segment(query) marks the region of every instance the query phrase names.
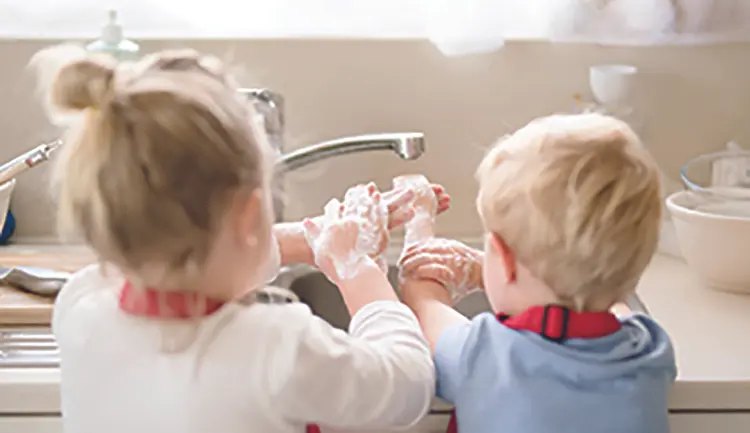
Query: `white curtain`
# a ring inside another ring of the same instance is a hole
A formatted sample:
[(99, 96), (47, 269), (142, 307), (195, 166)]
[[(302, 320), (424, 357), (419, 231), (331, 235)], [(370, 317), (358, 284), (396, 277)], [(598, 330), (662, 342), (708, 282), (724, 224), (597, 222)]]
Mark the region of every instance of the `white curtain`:
[(698, 44), (730, 42), (750, 42), (750, 0), (522, 0), (426, 0), (429, 4), (425, 10), (428, 37), (447, 55), (471, 54), (501, 48), (505, 35), (512, 34), (519, 22), (536, 28), (536, 34), (556, 42), (574, 42), (621, 45)]
[(555, 19), (550, 23), (549, 36), (551, 40), (561, 42), (590, 42), (615, 45), (692, 44), (729, 42), (750, 42), (750, 0), (556, 0), (553, 7)]
[(750, 0), (239, 0), (186, 1), (182, 0), (0, 0), (0, 37), (95, 38), (106, 17), (106, 9), (117, 8), (127, 33), (135, 38), (216, 38), (281, 37), (428, 38), (447, 56), (493, 51), (502, 47), (505, 40), (524, 39), (642, 45), (646, 44), (750, 41)]

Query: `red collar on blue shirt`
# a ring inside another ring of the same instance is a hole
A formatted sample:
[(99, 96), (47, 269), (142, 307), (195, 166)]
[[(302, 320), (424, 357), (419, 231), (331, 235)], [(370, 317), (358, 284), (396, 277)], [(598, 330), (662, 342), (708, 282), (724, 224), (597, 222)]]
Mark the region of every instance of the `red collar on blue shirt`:
[(540, 335), (549, 341), (562, 342), (568, 339), (589, 339), (600, 338), (614, 333), (620, 330), (622, 325), (616, 316), (610, 312), (578, 312), (559, 305), (534, 306), (517, 315), (513, 316), (498, 314), (497, 319), (506, 326), (512, 329), (531, 331)]
[[(610, 312), (581, 312), (573, 311), (565, 307), (556, 305), (534, 306), (517, 315), (511, 316), (500, 314), (496, 316), (501, 323), (511, 329), (531, 331), (550, 341), (561, 343), (568, 339), (592, 339), (604, 337), (615, 333), (621, 329), (622, 325), (616, 316)], [(458, 433), (457, 419), (454, 411), (450, 419), (446, 433)]]

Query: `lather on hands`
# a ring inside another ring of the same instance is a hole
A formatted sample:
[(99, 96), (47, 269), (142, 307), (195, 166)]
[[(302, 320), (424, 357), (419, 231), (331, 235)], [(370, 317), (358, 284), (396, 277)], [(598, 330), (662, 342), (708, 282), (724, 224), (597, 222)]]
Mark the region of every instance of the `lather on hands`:
[[(415, 211), (413, 204), (415, 191), (407, 188), (395, 188), (381, 194), (378, 191), (375, 183), (370, 183), (366, 185), (367, 192), (371, 195), (376, 193), (380, 194), (379, 202), (385, 205), (387, 216), (387, 229), (390, 230), (400, 227), (412, 219)], [(444, 213), (450, 206), (451, 197), (447, 194), (442, 186), (437, 184), (430, 185), (437, 199), (437, 205), (436, 214)], [(340, 206), (338, 212), (343, 212), (346, 200), (346, 197), (343, 203), (333, 199), (325, 206), (330, 212), (330, 207)], [(379, 243), (379, 247), (377, 252), (372, 256), (378, 256), (384, 252), (388, 245), (386, 237), (384, 242)], [(313, 218), (311, 222), (319, 224), (326, 218), (326, 214)], [(357, 185), (348, 189), (346, 194), (351, 194), (350, 191), (364, 187), (362, 185)]]
[(443, 285), (450, 293), (454, 301), (463, 296), (473, 289), (482, 288), (482, 272), (484, 253), (455, 240), (440, 238), (431, 238), (410, 246), (405, 249), (399, 261), (401, 279), (427, 279), (435, 281)]
[[(411, 189), (405, 188), (395, 188), (382, 194), (382, 201), (387, 205), (389, 217), (388, 229), (393, 229), (403, 225), (414, 217), (414, 206), (411, 205), (415, 198), (414, 196), (415, 192)], [(441, 185), (435, 184), (430, 185), (437, 199), (437, 205), (436, 214), (440, 214), (446, 211), (450, 206), (450, 197)]]
[(306, 219), (303, 223), (307, 240), (314, 254), (316, 265), (333, 281), (352, 278), (365, 266), (376, 263), (380, 254), (387, 246), (389, 239), (388, 227), (389, 219), (388, 208), (374, 184), (353, 186), (346, 193), (343, 203), (333, 198), (326, 206), (324, 216), (313, 219)]

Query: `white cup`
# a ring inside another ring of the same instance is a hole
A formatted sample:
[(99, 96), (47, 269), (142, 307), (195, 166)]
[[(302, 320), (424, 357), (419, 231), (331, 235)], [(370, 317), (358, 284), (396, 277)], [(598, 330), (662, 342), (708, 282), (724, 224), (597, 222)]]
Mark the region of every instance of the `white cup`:
[(607, 106), (615, 106), (626, 105), (630, 103), (636, 86), (636, 77), (639, 70), (634, 66), (613, 64), (591, 66), (589, 70), (589, 82), (592, 93), (596, 101), (600, 104)]

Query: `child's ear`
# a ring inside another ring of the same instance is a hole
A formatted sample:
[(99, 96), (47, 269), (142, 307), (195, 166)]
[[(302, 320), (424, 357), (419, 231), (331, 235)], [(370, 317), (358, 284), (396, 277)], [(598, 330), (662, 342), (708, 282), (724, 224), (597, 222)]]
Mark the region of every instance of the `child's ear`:
[(258, 230), (264, 219), (263, 213), (265, 196), (261, 188), (257, 188), (250, 192), (243, 192), (239, 193), (233, 210), (233, 219), (237, 241), (240, 245), (253, 247), (257, 245)]
[(516, 282), (517, 273), (516, 270), (516, 260), (513, 253), (502, 238), (498, 234), (492, 233), (490, 241), (492, 248), (497, 252), (505, 270), (506, 278), (506, 283), (510, 284)]

